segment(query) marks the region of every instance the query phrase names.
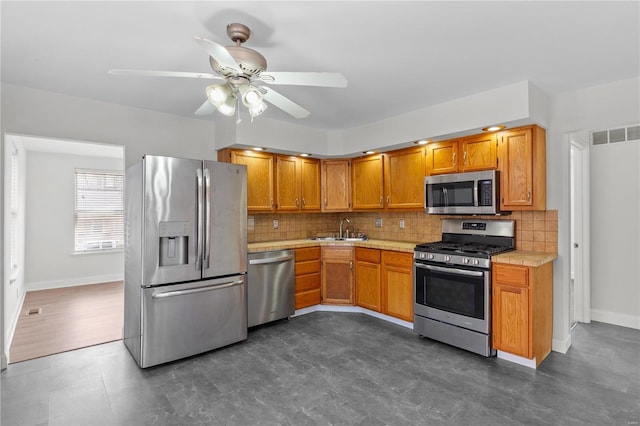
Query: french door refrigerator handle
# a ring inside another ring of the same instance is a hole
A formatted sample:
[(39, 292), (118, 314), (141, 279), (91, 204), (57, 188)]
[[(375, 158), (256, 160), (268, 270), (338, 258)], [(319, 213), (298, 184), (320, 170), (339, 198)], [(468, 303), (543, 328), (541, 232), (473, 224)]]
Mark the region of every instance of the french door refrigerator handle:
[(202, 181), (203, 177), (202, 173), (202, 169), (196, 169), (197, 185), (196, 189), (197, 191), (196, 222), (196, 258), (195, 266), (196, 270), (201, 270), (202, 250), (202, 235), (203, 231), (202, 226), (202, 185), (203, 187)]
[(172, 291), (165, 292), (159, 293), (154, 293), (151, 298), (158, 299), (165, 298), (204, 292), (214, 290), (218, 290), (227, 288), (243, 284), (244, 283), (243, 279), (230, 282), (203, 287), (193, 289)]
[(211, 228), (210, 224), (211, 216), (211, 205), (210, 192), (211, 188), (210, 177), (210, 172), (208, 168), (204, 168), (204, 193), (205, 201), (204, 199), (205, 217), (203, 226), (204, 232), (204, 258), (203, 265), (204, 269), (209, 268), (210, 254), (210, 232)]

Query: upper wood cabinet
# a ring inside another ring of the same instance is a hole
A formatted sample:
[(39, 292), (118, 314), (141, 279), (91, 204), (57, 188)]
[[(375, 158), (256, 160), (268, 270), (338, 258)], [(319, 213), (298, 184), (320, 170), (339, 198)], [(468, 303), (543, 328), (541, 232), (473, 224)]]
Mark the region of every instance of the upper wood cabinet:
[(350, 172), (351, 160), (347, 159), (342, 159), (338, 160), (322, 160), (322, 211), (349, 211), (351, 208), (351, 174)]
[(422, 147), (416, 147), (389, 152), (384, 155), (384, 165), (385, 207), (388, 209), (411, 209), (415, 208), (419, 209), (423, 209), (424, 185), (424, 177), (426, 174), (426, 168), (425, 149)]
[(384, 206), (384, 186), (383, 177), (384, 155), (378, 154), (366, 157), (351, 159), (352, 177), (352, 195), (353, 209), (382, 209)]
[(466, 172), (497, 169), (497, 137), (495, 133), (477, 135), (465, 138), (459, 141), (459, 145), (462, 155), (462, 163), (459, 168), (459, 171)]
[(424, 178), (426, 173), (425, 152), (423, 146), (393, 151), (387, 153), (354, 159), (352, 161), (352, 176), (353, 210), (388, 209), (419, 209), (423, 208)]
[(427, 145), (427, 171), (429, 175), (443, 174), (448, 173), (454, 173), (458, 171), (458, 140), (451, 140), (431, 143)]
[(495, 133), (492, 134), (483, 134), (471, 136), (458, 140), (451, 140), (432, 143), (427, 145), (427, 170), (430, 175), (497, 169), (497, 138)]
[(225, 149), (218, 152), (218, 161), (229, 162), (237, 164), (243, 164), (247, 166), (247, 201), (248, 211), (253, 212), (271, 212), (275, 211), (275, 192), (274, 169), (274, 155), (246, 150), (237, 150)]
[(498, 136), (498, 169), (500, 173), (500, 210), (546, 210), (546, 137), (545, 130), (537, 126), (527, 126), (502, 132)]
[(278, 211), (320, 211), (320, 164), (319, 160), (289, 156), (278, 155), (276, 158), (276, 206)]

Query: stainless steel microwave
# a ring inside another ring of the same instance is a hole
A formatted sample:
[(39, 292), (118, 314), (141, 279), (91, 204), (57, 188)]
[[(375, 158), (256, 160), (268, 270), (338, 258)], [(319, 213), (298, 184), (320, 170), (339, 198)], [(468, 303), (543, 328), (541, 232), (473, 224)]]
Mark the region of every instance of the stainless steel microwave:
[(495, 170), (437, 175), (424, 177), (425, 188), (424, 201), (425, 214), (466, 214), (470, 215), (485, 214), (500, 214), (499, 197), (499, 172)]

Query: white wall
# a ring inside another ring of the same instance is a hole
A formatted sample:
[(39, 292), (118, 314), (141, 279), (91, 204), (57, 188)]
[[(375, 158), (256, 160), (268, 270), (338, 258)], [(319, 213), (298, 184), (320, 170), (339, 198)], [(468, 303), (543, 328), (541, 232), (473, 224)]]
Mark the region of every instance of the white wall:
[[(547, 186), (547, 208), (559, 210), (558, 257), (554, 264), (554, 345), (565, 345), (570, 343), (569, 322), (569, 293), (570, 267), (569, 262), (570, 240), (570, 178), (570, 147), (569, 135), (573, 133), (612, 128), (637, 123), (640, 119), (640, 76), (619, 81), (561, 94), (551, 98), (550, 125), (547, 132), (547, 182), (557, 183)], [(607, 291), (613, 294), (625, 293), (626, 283), (615, 282), (607, 284)], [(606, 297), (604, 292), (597, 291), (598, 284), (592, 283), (592, 306), (602, 306), (603, 300), (593, 299), (597, 294), (599, 298)], [(603, 302), (617, 312), (623, 312), (626, 307)], [(591, 262), (599, 262), (602, 260), (591, 257)]]
[(74, 172), (75, 168), (117, 171), (123, 171), (123, 159), (94, 157), (34, 151), (28, 151), (27, 157), (26, 204), (26, 242), (25, 287), (26, 291), (81, 284), (89, 284), (122, 279), (124, 263), (123, 252), (80, 254), (74, 255)]
[(590, 153), (591, 235), (591, 251), (592, 319), (631, 327), (640, 328), (640, 168), (640, 141), (635, 141), (597, 146), (593, 146)]

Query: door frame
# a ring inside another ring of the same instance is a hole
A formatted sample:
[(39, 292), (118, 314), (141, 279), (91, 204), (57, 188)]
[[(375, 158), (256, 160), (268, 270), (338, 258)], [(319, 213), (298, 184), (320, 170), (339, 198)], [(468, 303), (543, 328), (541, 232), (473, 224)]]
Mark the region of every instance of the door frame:
[[(574, 297), (568, 301), (575, 310), (574, 318), (576, 322), (591, 323), (590, 253), (590, 170), (589, 166), (590, 158), (589, 140), (587, 132), (570, 135), (570, 202), (570, 279), (574, 281)], [(578, 244), (577, 249), (574, 244)]]

